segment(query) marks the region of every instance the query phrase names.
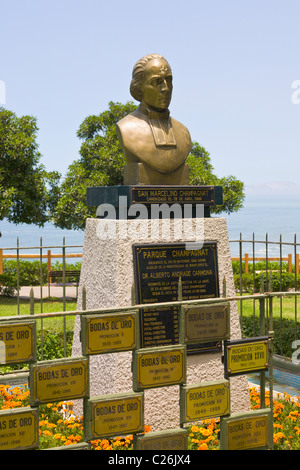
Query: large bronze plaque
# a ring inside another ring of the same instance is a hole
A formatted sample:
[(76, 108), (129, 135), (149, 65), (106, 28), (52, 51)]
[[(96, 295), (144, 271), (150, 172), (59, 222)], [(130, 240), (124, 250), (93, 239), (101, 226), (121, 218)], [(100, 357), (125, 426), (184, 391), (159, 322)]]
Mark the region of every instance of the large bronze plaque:
[[(153, 303), (174, 301), (178, 300), (178, 282), (180, 277), (182, 281), (182, 294), (183, 300), (214, 298), (219, 297), (219, 287), (217, 253), (217, 244), (214, 240), (204, 243), (201, 249), (187, 250), (184, 243), (156, 244), (133, 244), (133, 250), (136, 300), (137, 304)], [(178, 308), (173, 306), (156, 309), (147, 308), (141, 310), (140, 323), (140, 339), (142, 348), (171, 345), (179, 342), (178, 321)], [(188, 345), (188, 352), (199, 352), (216, 348), (215, 344), (208, 343), (204, 345), (200, 344)]]

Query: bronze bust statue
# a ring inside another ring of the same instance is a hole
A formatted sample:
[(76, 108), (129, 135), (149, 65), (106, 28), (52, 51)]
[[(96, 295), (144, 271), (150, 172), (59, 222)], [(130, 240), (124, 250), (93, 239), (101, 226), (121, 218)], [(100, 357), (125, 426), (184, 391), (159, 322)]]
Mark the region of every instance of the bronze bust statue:
[(117, 134), (127, 162), (124, 171), (124, 185), (189, 185), (189, 173), (188, 166), (185, 162), (192, 146), (190, 134), (187, 128), (182, 124), (170, 117), (168, 108), (171, 101), (172, 91), (172, 73), (170, 65), (161, 55), (153, 54), (144, 57), (137, 62), (133, 69), (130, 90), (132, 97), (140, 102), (138, 109), (117, 123)]

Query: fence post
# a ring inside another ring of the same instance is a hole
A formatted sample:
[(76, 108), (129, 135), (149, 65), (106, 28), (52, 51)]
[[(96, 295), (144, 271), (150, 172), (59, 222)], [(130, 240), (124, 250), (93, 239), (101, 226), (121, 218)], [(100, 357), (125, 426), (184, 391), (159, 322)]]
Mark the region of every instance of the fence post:
[[(264, 336), (265, 334), (265, 302), (264, 298), (260, 298), (259, 301), (259, 315), (260, 332), (260, 336)], [(265, 372), (261, 372), (260, 377), (260, 398), (261, 408), (265, 408)]]
[(19, 253), (19, 237), (17, 237), (17, 313), (19, 316), (20, 312), (20, 303), (19, 292), (20, 288), (19, 281), (19, 260), (20, 262)]
[(66, 309), (66, 268), (65, 257), (66, 253), (65, 242), (65, 237), (63, 237), (63, 245), (62, 249), (63, 261), (63, 298), (63, 311), (67, 310)]
[(292, 273), (292, 254), (288, 254), (288, 272), (291, 273)]
[(3, 249), (0, 249), (0, 274), (3, 274)]
[(83, 284), (82, 291), (82, 310), (86, 310), (86, 289), (85, 284)]
[[(271, 416), (273, 421), (273, 345), (274, 339), (273, 318), (273, 296), (269, 296), (269, 325), (268, 329), (269, 341), (269, 365), (268, 363), (269, 369), (269, 387), (270, 400)], [(270, 449), (272, 450), (273, 445)]]
[(48, 296), (50, 299), (50, 279), (51, 263), (51, 250), (47, 250), (47, 269), (48, 275), (47, 279), (48, 283)]
[(30, 292), (30, 315), (34, 315), (34, 292), (33, 287), (31, 287)]
[(249, 254), (247, 253), (246, 252), (244, 256), (245, 258), (245, 274), (248, 274), (249, 270)]
[[(242, 233), (240, 233), (239, 249), (239, 253), (240, 273), (240, 296), (242, 296)], [(240, 302), (240, 321), (242, 325), (243, 311), (243, 303), (241, 299)]]

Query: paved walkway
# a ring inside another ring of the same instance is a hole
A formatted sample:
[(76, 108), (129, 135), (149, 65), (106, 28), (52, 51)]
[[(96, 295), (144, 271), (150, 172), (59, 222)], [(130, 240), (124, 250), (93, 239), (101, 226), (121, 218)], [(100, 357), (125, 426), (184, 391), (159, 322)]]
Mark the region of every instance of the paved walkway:
[[(62, 285), (56, 284), (51, 284), (50, 287), (46, 286), (42, 286), (42, 298), (49, 297), (49, 289), (50, 291), (50, 297), (53, 297), (61, 299), (63, 298), (63, 289)], [(66, 285), (66, 298), (75, 298), (76, 300), (77, 294), (77, 290), (76, 286), (72, 285)], [(24, 286), (20, 288), (19, 294), (20, 298), (29, 299), (30, 297), (31, 286)], [(33, 286), (34, 296), (35, 299), (41, 299), (41, 290), (40, 286)]]

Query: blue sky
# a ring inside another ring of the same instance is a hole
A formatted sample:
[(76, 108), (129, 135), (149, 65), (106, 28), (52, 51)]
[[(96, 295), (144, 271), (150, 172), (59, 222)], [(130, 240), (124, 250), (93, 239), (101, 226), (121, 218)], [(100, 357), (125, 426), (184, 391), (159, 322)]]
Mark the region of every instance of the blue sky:
[(218, 176), (233, 175), (246, 182), (247, 197), (272, 198), (300, 198), (300, 94), (291, 85), (300, 79), (300, 30), (299, 26), (300, 2), (292, 0), (226, 0), (147, 1), (61, 0), (0, 0), (0, 39), (1, 43), (0, 84), (5, 84), (5, 107), (19, 115), (29, 114), (37, 117), (39, 129), (38, 138), (43, 163), (48, 170), (57, 170), (64, 174), (71, 163), (79, 157), (80, 142), (75, 133), (86, 116), (100, 113), (106, 109), (109, 101), (125, 102), (132, 99), (128, 90), (133, 66), (140, 57), (152, 52), (162, 53), (171, 64), (174, 78), (173, 98), (170, 108), (172, 116), (187, 126), (193, 139), (201, 144), (210, 152), (213, 165)]

